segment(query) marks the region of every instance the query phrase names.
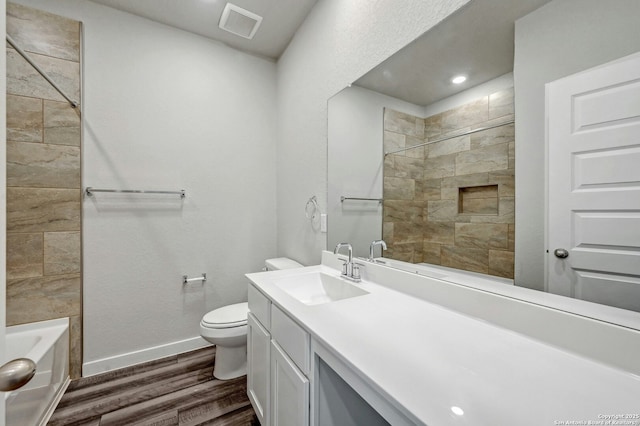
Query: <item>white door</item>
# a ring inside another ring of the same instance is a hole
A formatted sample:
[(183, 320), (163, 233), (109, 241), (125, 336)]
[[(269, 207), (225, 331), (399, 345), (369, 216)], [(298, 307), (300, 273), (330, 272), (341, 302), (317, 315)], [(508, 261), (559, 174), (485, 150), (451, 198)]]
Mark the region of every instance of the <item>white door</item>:
[(548, 277), (547, 287), (550, 292), (640, 312), (640, 53), (628, 57), (549, 83), (546, 88), (548, 177), (547, 257)]

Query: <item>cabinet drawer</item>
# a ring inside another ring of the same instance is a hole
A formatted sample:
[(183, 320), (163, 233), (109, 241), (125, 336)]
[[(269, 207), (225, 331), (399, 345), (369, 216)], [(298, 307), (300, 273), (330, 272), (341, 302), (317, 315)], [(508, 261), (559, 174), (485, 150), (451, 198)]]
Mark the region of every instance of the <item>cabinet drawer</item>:
[(259, 291), (251, 284), (248, 285), (248, 307), (252, 314), (256, 317), (263, 327), (268, 331), (270, 330), (270, 307), (271, 303), (270, 300)]
[(276, 341), (305, 375), (309, 375), (310, 341), (310, 337), (308, 333), (291, 319), (275, 305), (272, 305), (271, 314), (271, 329), (272, 339)]

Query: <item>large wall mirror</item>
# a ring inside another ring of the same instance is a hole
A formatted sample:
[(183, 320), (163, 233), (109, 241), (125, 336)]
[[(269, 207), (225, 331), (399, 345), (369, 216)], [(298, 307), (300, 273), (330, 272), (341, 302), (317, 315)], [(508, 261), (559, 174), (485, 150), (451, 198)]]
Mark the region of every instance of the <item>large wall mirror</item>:
[[(545, 85), (555, 81), (640, 52), (639, 3), (635, 0), (604, 2), (596, 0), (474, 0), (328, 100), (328, 248), (346, 240), (352, 244), (356, 255), (367, 258), (372, 240), (384, 239), (389, 247), (382, 256), (404, 263), (437, 265), (496, 277), (505, 283), (598, 303), (607, 313), (618, 313), (640, 325), (640, 206), (625, 213), (625, 246), (614, 244), (601, 249), (626, 253), (628, 268), (624, 272), (605, 276), (593, 271), (571, 271), (573, 283), (559, 292), (549, 285), (549, 272), (566, 268), (561, 257), (556, 257), (545, 236), (548, 210), (545, 111)], [(625, 182), (625, 188), (636, 188), (629, 196), (640, 197), (638, 182)], [(634, 100), (630, 110), (640, 112), (640, 99)], [(457, 84), (451, 80), (460, 75), (467, 79)]]

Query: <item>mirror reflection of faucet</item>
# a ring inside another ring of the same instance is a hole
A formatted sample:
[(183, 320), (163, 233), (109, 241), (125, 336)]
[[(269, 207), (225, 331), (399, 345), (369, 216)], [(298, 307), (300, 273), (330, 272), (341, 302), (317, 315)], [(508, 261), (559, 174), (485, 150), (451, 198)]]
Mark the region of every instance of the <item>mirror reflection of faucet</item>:
[(374, 259), (374, 249), (377, 245), (381, 247), (381, 257), (384, 250), (387, 250), (387, 246), (384, 240), (375, 240), (371, 243), (370, 248), (368, 261), (374, 263), (378, 262)]

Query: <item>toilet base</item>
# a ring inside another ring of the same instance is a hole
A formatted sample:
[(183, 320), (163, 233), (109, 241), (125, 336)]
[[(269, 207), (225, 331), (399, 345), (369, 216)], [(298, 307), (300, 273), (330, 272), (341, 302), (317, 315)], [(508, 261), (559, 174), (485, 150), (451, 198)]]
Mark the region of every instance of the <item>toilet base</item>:
[(237, 347), (226, 347), (216, 346), (216, 352), (215, 356), (213, 376), (218, 379), (223, 380), (233, 379), (247, 374), (247, 345)]

